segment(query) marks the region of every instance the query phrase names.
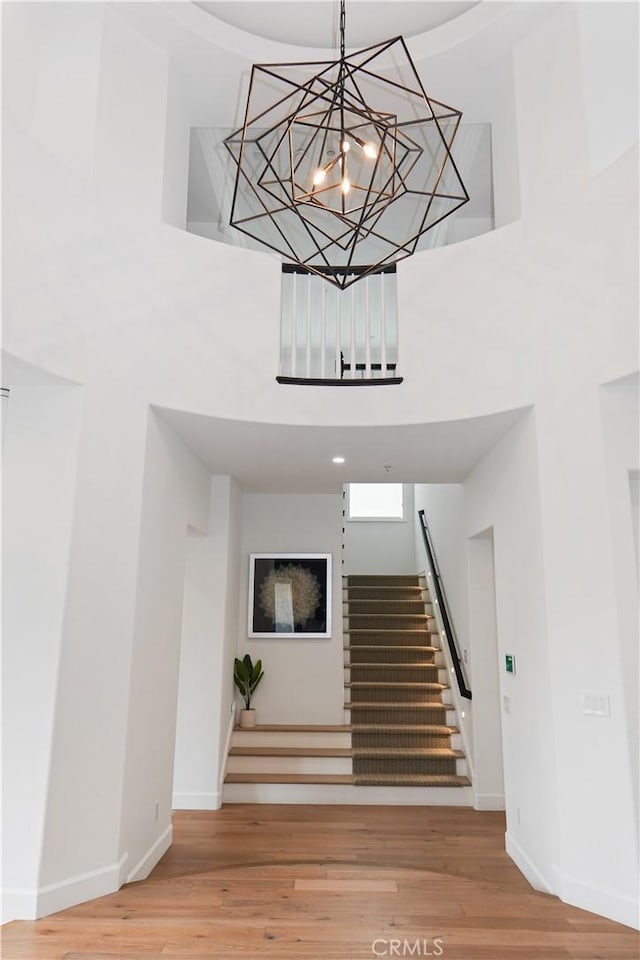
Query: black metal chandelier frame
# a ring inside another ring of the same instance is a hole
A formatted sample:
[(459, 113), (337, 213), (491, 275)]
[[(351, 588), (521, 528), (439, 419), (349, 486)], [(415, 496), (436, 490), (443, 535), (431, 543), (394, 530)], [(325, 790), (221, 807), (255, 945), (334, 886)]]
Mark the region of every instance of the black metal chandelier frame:
[[(463, 114), (426, 94), (402, 36), (358, 51), (348, 57), (345, 52), (345, 2), (340, 0), (340, 58), (336, 61), (253, 65), (243, 126), (226, 138), (225, 145), (237, 165), (229, 224), (305, 269), (322, 276), (343, 289), (362, 277), (413, 254), (421, 236), (470, 200), (450, 150)], [(372, 71), (372, 62), (390, 52), (394, 46), (411, 78), (411, 84)], [(271, 85), (284, 84), (284, 93), (263, 109), (253, 111), (254, 89), (265, 77)], [(367, 83), (390, 93), (394, 109), (368, 107), (362, 87)], [(409, 116), (398, 118), (398, 96), (410, 104)], [(427, 168), (429, 183), (417, 180), (414, 174), (420, 165)], [(409, 200), (413, 221), (404, 235), (402, 230)], [(310, 74), (302, 83), (295, 75), (308, 70)], [(373, 254), (368, 263), (365, 241), (369, 241)]]

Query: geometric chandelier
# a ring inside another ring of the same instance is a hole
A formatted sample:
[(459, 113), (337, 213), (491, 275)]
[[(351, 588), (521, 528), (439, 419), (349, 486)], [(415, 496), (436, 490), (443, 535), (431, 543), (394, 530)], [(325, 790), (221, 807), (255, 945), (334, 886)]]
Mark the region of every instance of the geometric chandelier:
[(413, 254), (422, 235), (470, 200), (450, 151), (463, 113), (426, 95), (402, 36), (351, 54), (345, 55), (345, 4), (340, 0), (340, 56), (338, 61), (253, 65), (243, 126), (224, 140), (237, 168), (229, 224), (288, 259), (344, 289), (360, 278)]

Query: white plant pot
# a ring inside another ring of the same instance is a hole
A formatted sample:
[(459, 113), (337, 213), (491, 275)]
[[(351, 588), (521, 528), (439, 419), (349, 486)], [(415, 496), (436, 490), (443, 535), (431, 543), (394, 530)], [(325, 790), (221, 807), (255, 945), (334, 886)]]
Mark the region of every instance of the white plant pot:
[(248, 709), (245, 708), (240, 710), (239, 719), (239, 726), (242, 728), (251, 728), (256, 726), (256, 712), (254, 708)]

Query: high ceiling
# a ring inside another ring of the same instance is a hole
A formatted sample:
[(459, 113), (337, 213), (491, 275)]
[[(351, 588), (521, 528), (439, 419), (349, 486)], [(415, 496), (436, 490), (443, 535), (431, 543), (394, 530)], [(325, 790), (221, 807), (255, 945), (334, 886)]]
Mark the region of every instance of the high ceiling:
[[(513, 410), (464, 420), (425, 424), (334, 427), (283, 425), (228, 420), (163, 408), (155, 408), (160, 415), (182, 438), (213, 474), (233, 474), (246, 492), (334, 493), (345, 482), (460, 482), (523, 414), (523, 410)], [(337, 465), (331, 461), (334, 456), (344, 456), (345, 464)]]
[[(272, 2), (246, 0), (229, 0), (229, 2), (196, 2), (197, 6), (223, 22), (261, 38), (308, 47), (337, 47), (339, 4), (334, 0), (319, 0)], [(450, 0), (439, 2), (418, 2), (414, 0), (396, 0), (392, 3), (351, 0), (346, 6), (346, 39), (348, 47), (363, 47), (400, 34), (407, 38), (426, 32), (452, 20), (477, 4), (473, 2), (457, 2)]]

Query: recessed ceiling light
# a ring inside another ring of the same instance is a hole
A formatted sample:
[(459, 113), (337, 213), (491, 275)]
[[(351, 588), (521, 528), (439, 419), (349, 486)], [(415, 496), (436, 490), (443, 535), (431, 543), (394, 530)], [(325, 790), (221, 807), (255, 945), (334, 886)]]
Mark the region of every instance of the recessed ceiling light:
[(336, 464), (341, 464), (345, 462), (345, 458), (341, 456), (337, 456), (332, 458), (332, 462)]

